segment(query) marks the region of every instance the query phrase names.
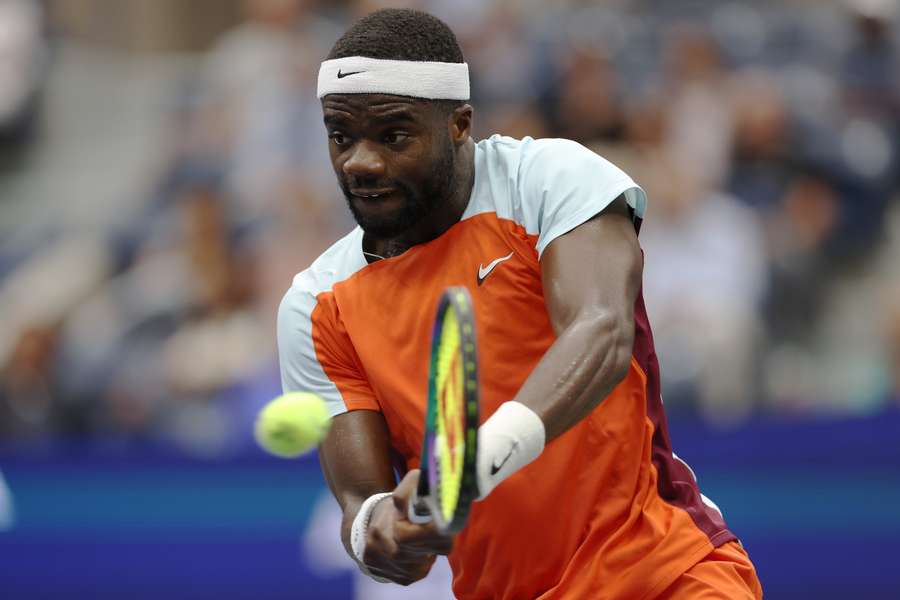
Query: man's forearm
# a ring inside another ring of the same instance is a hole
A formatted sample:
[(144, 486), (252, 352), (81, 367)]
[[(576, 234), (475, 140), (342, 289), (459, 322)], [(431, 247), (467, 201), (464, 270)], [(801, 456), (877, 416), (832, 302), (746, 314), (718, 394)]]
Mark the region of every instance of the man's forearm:
[(392, 490), (396, 484), (390, 458), (390, 450), (387, 426), (382, 415), (374, 411), (358, 410), (342, 414), (334, 418), (328, 435), (319, 448), (319, 457), (323, 474), (343, 513), (341, 539), (348, 552), (352, 555), (351, 536), (352, 523), (364, 501), (374, 494)]
[(485, 497), (507, 477), (539, 456), (546, 443), (564, 432), (589, 414), (625, 376), (629, 365), (633, 340), (633, 326), (629, 316), (614, 318), (601, 314), (594, 317), (576, 318), (566, 327), (532, 372), (514, 399), (503, 404), (479, 429), (479, 452), (477, 473), (480, 496)]
[(538, 457), (547, 442), (563, 433), (590, 413), (625, 376), (630, 363), (634, 337), (634, 304), (639, 293), (643, 260), (630, 210), (624, 196), (620, 196), (593, 218), (552, 241), (545, 249), (540, 261), (544, 295), (549, 317), (557, 338), (538, 363), (513, 399), (503, 404), (479, 429), (478, 483), (483, 498), (503, 480)]
[(534, 369), (514, 399), (535, 411), (544, 423), (547, 442), (566, 431), (590, 413), (615, 387), (627, 374), (630, 362), (634, 336), (633, 316), (616, 317), (608, 314), (585, 315), (575, 319), (560, 335)]
[[(342, 510), (341, 540), (348, 554), (355, 558), (353, 544), (353, 525), (361, 509), (369, 498), (374, 496), (392, 491), (394, 487), (393, 483), (383, 482), (371, 482), (364, 486), (365, 492), (348, 492), (336, 497)], [(369, 511), (373, 507), (369, 506)]]

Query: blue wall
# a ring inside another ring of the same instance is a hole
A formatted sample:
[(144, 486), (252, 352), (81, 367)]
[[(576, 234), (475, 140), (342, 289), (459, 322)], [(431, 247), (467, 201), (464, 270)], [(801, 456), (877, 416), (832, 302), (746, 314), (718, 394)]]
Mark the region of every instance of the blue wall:
[[(324, 485), (315, 457), (283, 462), (252, 451), (225, 459), (199, 460), (180, 455), (167, 448), (147, 446), (93, 446), (61, 444), (47, 447), (7, 448), (0, 451), (0, 466), (16, 498), (17, 518), (15, 529), (0, 534), (0, 598), (293, 598), (350, 599), (352, 582), (349, 573), (322, 580), (305, 566), (300, 539)], [(789, 422), (755, 422), (738, 431), (715, 434), (692, 422), (672, 423), (672, 435), (677, 453), (694, 467), (704, 493), (717, 502), (755, 560), (768, 598), (900, 598), (900, 414), (892, 414), (851, 421)]]

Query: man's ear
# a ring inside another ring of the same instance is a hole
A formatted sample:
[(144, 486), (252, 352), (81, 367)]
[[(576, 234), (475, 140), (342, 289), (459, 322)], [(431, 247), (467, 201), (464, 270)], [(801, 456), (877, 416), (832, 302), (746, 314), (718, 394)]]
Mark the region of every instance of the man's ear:
[(449, 129), (450, 137), (455, 146), (460, 146), (470, 139), (473, 114), (473, 107), (468, 104), (465, 104), (453, 110), (449, 118)]

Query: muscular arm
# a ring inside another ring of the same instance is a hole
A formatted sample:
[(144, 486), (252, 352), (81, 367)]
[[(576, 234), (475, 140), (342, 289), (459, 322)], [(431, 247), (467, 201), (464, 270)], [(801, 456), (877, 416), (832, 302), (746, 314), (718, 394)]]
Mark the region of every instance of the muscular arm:
[(364, 558), (366, 568), (371, 574), (404, 585), (408, 585), (426, 576), (434, 562), (436, 554), (448, 554), (452, 548), (453, 540), (438, 533), (433, 524), (420, 525), (409, 523), (407, 505), (418, 480), (419, 470), (410, 471), (397, 486), (390, 458), (389, 434), (383, 414), (368, 410), (355, 410), (335, 417), (328, 435), (321, 445), (319, 455), (323, 472), (330, 488), (341, 507), (343, 514), (341, 537), (348, 554), (354, 556), (351, 544), (351, 531), (354, 520), (364, 501), (372, 495), (381, 492), (392, 491), (391, 499), (378, 502), (373, 508), (366, 531)]
[(389, 433), (382, 413), (368, 410), (354, 410), (335, 417), (328, 435), (321, 445), (319, 454), (322, 470), (330, 488), (343, 512), (341, 538), (349, 554), (353, 555), (350, 545), (350, 531), (353, 520), (364, 500), (375, 493), (393, 490), (396, 485), (390, 458)]
[(642, 257), (631, 216), (624, 199), (620, 197), (595, 217), (550, 243), (542, 255), (541, 266), (545, 301), (557, 339), (543, 357), (520, 390), (515, 399), (535, 411), (544, 423), (548, 442), (570, 428), (593, 410), (628, 373), (634, 337), (633, 307), (640, 287), (642, 267)]

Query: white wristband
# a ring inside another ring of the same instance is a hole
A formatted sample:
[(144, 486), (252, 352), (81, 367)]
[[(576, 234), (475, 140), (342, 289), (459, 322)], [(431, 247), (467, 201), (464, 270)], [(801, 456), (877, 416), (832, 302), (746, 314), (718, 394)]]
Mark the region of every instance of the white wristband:
[(375, 494), (366, 499), (361, 506), (355, 517), (351, 527), (350, 538), (351, 548), (362, 572), (378, 582), (389, 582), (389, 580), (373, 575), (366, 566), (363, 559), (366, 546), (367, 530), (371, 515), (376, 505), (381, 501), (391, 496), (390, 492)]
[(545, 427), (539, 416), (525, 405), (515, 401), (509, 401), (502, 404), (498, 409), (478, 430), (477, 480), (479, 492), (479, 499), (483, 499), (502, 481), (538, 457), (543, 450), (546, 437)]

